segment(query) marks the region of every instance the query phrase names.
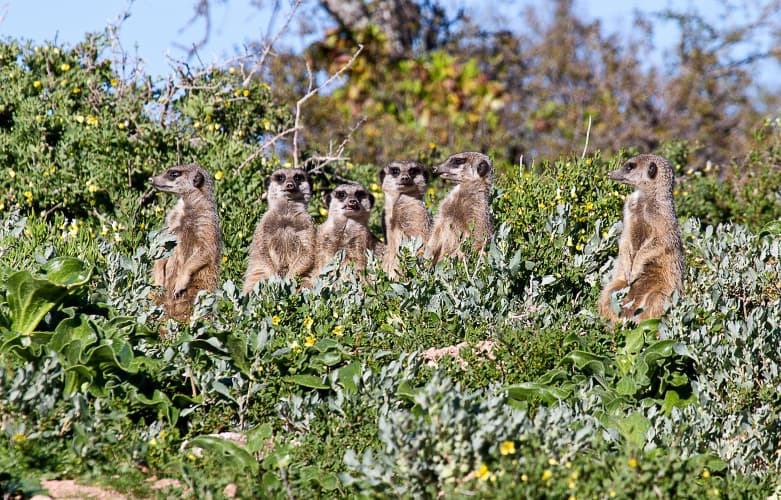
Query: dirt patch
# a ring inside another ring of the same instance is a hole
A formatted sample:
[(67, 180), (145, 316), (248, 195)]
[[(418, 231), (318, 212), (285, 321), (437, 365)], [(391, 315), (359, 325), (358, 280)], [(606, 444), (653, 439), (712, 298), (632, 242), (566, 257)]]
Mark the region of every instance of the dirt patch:
[[(423, 359), (427, 360), (430, 365), (437, 366), (437, 361), (442, 357), (446, 355), (454, 357), (464, 370), (468, 367), (468, 363), (461, 357), (460, 352), (463, 348), (471, 347), (468, 342), (462, 342), (456, 345), (439, 348), (432, 348), (428, 349), (422, 353)], [(473, 347), (473, 351), (485, 356), (488, 360), (494, 360), (493, 349), (495, 345), (493, 341), (480, 341)]]
[(128, 497), (114, 491), (95, 486), (91, 486), (81, 485), (72, 480), (42, 480), (41, 487), (49, 491), (49, 495), (34, 495), (31, 500), (65, 499), (72, 500), (92, 499), (93, 500), (124, 500)]

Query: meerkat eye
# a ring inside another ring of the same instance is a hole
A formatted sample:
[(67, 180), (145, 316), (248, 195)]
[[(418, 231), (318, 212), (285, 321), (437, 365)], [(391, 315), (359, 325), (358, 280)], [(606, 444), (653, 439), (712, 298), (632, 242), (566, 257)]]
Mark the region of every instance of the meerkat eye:
[(637, 165), (633, 162), (630, 162), (625, 165), (625, 169), (628, 171), (632, 171), (636, 166)]
[(367, 197), (367, 193), (364, 191), (357, 191), (355, 194), (356, 198), (359, 200), (363, 200)]
[(400, 169), (397, 167), (391, 167), (390, 170), (391, 175), (395, 177), (399, 175), (400, 175)]
[(409, 170), (409, 174), (411, 177), (415, 177), (419, 175), (420, 174), (420, 170), (417, 168), (412, 168)]
[(336, 199), (340, 200), (340, 201), (345, 199), (346, 195), (347, 194), (343, 191), (335, 191), (333, 194)]
[(181, 172), (180, 171), (172, 170), (168, 170), (166, 173), (166, 177), (169, 179), (173, 180), (181, 176)]
[(278, 174), (274, 176), (274, 180), (278, 183), (284, 183), (286, 179), (286, 176), (283, 174)]
[(456, 157), (458, 158), (454, 158), (450, 161), (455, 165), (462, 165), (466, 163), (467, 162), (466, 158), (460, 157)]
[(298, 184), (304, 182), (305, 178), (305, 176), (301, 174), (296, 174), (294, 177), (294, 181)]

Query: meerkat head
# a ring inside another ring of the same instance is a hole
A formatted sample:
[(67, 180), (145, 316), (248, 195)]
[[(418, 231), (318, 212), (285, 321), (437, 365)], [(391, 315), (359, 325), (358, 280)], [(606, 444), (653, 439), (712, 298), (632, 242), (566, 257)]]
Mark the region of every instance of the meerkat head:
[(208, 193), (212, 193), (212, 179), (206, 170), (195, 164), (185, 164), (168, 168), (165, 172), (149, 179), (150, 184), (159, 191), (174, 193), (182, 196), (197, 191)]
[(463, 152), (452, 155), (443, 163), (434, 168), (434, 173), (439, 175), (443, 178), (458, 183), (479, 180), (487, 184), (492, 184), (493, 168), (493, 164), (491, 160), (487, 155), (477, 152)]
[(412, 161), (393, 161), (384, 167), (380, 173), (380, 178), (383, 192), (388, 193), (394, 193), (407, 194), (422, 198), (425, 194), (426, 187), (431, 175), (428, 169), (418, 162)]
[(341, 216), (367, 224), (369, 218), (371, 209), (374, 204), (374, 196), (361, 185), (356, 183), (338, 185), (331, 193), (326, 195), (325, 200), (329, 207), (329, 215)]
[(266, 192), (264, 198), (268, 199), (269, 205), (284, 202), (297, 202), (307, 204), (311, 198), (311, 181), (309, 176), (305, 170), (296, 168), (283, 168), (275, 171), (265, 180)]
[(643, 154), (632, 158), (625, 162), (623, 166), (609, 173), (608, 178), (628, 185), (639, 190), (667, 190), (672, 191), (674, 180), (674, 172), (668, 161), (664, 158), (660, 156), (647, 154)]

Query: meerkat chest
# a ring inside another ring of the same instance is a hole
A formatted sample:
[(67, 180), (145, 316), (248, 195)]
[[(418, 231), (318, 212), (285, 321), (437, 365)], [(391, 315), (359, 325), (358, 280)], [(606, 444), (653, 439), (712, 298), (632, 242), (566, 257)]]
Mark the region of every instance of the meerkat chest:
[(411, 231), (419, 231), (426, 218), (426, 209), (422, 201), (411, 197), (401, 197), (394, 206), (391, 216), (391, 230), (395, 230), (400, 231), (405, 234), (410, 234)]

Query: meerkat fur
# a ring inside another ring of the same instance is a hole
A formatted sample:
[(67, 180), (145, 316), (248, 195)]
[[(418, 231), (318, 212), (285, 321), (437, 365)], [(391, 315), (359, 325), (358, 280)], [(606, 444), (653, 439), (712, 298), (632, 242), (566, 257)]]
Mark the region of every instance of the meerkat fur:
[(344, 264), (352, 263), (357, 270), (364, 269), (367, 263), (367, 250), (371, 252), (378, 258), (382, 258), (385, 252), (385, 246), (373, 235), (368, 226), (368, 221), (374, 202), (374, 196), (358, 183), (340, 184), (326, 196), (325, 200), (328, 205), (328, 218), (317, 228), (317, 250), (316, 269), (321, 270), (339, 251), (344, 251)]
[(424, 246), (420, 249), (422, 254), (431, 231), (432, 219), (423, 200), (431, 175), (428, 169), (418, 162), (412, 161), (393, 161), (384, 167), (380, 173), (381, 186), (385, 202), (382, 223), (386, 247), (383, 263), (383, 268), (390, 276), (395, 276), (397, 268), (398, 251), (404, 240), (409, 240), (415, 238), (421, 238)]
[(179, 198), (166, 217), (165, 232), (174, 235), (178, 240), (170, 257), (156, 260), (153, 270), (153, 283), (164, 288), (160, 299), (170, 317), (183, 321), (189, 318), (195, 297), (200, 290), (213, 291), (218, 283), (219, 268), (222, 252), (222, 243), (214, 198), (212, 179), (206, 170), (194, 164), (173, 166), (161, 174), (150, 178), (150, 184), (157, 190), (176, 194)]
[[(683, 293), (684, 253), (681, 235), (673, 200), (674, 172), (668, 161), (660, 156), (643, 154), (628, 160), (623, 166), (607, 175), (611, 179), (628, 185), (636, 189), (626, 200), (623, 212), (623, 228), (619, 243), (619, 252), (613, 278), (604, 288), (601, 294), (599, 308), (602, 315), (610, 321), (633, 319), (637, 321), (661, 316), (670, 297), (675, 292)], [(610, 308), (612, 292), (629, 287), (628, 295), (622, 300), (622, 310), (618, 315)]]
[(257, 224), (249, 250), (248, 264), (243, 287), (243, 294), (249, 294), (259, 280), (267, 280), (272, 276), (289, 277), (293, 279), (300, 276), (306, 283), (313, 269), (315, 258), (314, 254), (316, 238), (314, 222), (307, 209), (312, 193), (312, 184), (309, 175), (302, 169), (285, 168), (276, 170), (266, 180), (266, 197), (268, 204), (268, 209)]
[(427, 253), (435, 263), (447, 256), (463, 257), (461, 246), (467, 238), (472, 238), (475, 251), (481, 251), (490, 239), (492, 232), (492, 225), (489, 202), (489, 196), (493, 181), (493, 163), (487, 155), (477, 152), (463, 152), (452, 155), (443, 163), (434, 168), (434, 173), (456, 184), (439, 205), (427, 247)]

